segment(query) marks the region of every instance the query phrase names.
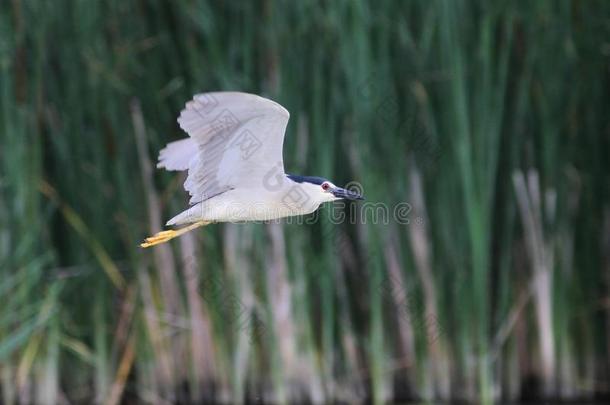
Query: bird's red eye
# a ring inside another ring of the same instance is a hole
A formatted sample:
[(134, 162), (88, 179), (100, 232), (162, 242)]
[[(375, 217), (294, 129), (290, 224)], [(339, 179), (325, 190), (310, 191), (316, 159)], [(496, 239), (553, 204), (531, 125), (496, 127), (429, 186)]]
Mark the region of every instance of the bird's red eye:
[(322, 189), (324, 190), (328, 190), (330, 187), (331, 186), (327, 183), (323, 183), (322, 185)]

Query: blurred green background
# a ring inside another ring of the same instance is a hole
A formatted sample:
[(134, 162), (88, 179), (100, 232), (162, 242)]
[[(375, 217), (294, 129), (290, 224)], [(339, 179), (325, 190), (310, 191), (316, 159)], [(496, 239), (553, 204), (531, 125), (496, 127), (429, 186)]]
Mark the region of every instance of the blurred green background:
[[(610, 2), (602, 1), (294, 1), (52, 1), (8, 0), (0, 2), (0, 390), (2, 403), (84, 403), (267, 402), (514, 401), (546, 399), (607, 401), (610, 393)], [(183, 137), (175, 118), (194, 93), (221, 90), (247, 91), (275, 99), (291, 112), (283, 156), (288, 172), (328, 177), (338, 184), (359, 181), (369, 203), (383, 203), (393, 211), (382, 221), (360, 203), (339, 208), (361, 219), (331, 223), (326, 206), (308, 223), (212, 225), (153, 249), (141, 250), (138, 243), (188, 204), (181, 175), (154, 170), (157, 153), (166, 143)]]

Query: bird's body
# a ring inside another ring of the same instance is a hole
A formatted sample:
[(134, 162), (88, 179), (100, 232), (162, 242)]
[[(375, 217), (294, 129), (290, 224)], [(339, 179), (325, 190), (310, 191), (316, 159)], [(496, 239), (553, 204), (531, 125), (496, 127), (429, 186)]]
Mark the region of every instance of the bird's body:
[(162, 243), (199, 226), (215, 222), (233, 222), (264, 221), (290, 216), (307, 214), (316, 210), (322, 203), (342, 198), (361, 199), (359, 195), (338, 187), (323, 178), (286, 175), (283, 168), (282, 151), (284, 134), (289, 117), (288, 111), (275, 102), (252, 94), (231, 92), (197, 94), (186, 106), (178, 119), (181, 128), (189, 134), (189, 138), (170, 143), (160, 153), (158, 167), (178, 171), (189, 170), (184, 186), (191, 196), (190, 207), (167, 222), (168, 226), (190, 224), (178, 230), (163, 231), (145, 240), (141, 247), (147, 247)]
[(287, 177), (278, 189), (273, 191), (261, 190), (250, 190), (246, 188), (230, 190), (202, 202), (196, 204), (169, 220), (166, 225), (181, 225), (201, 220), (211, 222), (234, 222), (263, 221), (298, 215), (304, 215), (314, 212), (320, 204), (313, 201), (302, 205), (295, 205), (283, 200), (283, 196), (289, 195), (294, 187), (300, 186)]

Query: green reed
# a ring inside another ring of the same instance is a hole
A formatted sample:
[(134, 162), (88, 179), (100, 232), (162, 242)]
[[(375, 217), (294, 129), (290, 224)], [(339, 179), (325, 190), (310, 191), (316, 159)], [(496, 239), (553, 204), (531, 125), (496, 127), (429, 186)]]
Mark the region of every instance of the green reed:
[[(608, 392), (608, 257), (610, 214), (608, 203), (608, 6), (607, 2), (543, 1), (532, 3), (469, 1), (206, 2), (62, 1), (51, 3), (15, 0), (0, 4), (0, 388), (3, 403), (56, 402), (182, 401), (269, 402), (389, 401), (393, 399), (494, 401), (533, 398), (590, 399)], [(146, 170), (165, 143), (185, 136), (175, 123), (179, 110), (194, 93), (217, 90), (249, 91), (273, 98), (292, 112), (284, 147), (287, 172), (325, 176), (340, 184), (355, 180), (362, 184), (368, 203), (385, 203), (390, 209), (387, 220), (372, 221), (371, 205), (347, 204), (341, 210), (367, 220), (334, 224), (328, 206), (304, 223), (215, 225), (146, 252), (137, 247), (140, 240), (187, 204), (180, 174)], [(401, 221), (394, 216), (397, 205), (406, 204)]]

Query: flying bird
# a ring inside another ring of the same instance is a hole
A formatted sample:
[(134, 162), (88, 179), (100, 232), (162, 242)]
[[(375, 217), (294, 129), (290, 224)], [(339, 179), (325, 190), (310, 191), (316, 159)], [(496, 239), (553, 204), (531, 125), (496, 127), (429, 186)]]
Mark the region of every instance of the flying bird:
[(252, 94), (237, 92), (214, 92), (195, 95), (182, 111), (178, 119), (179, 126), (188, 134), (188, 138), (169, 143), (160, 152), (157, 167), (172, 171), (189, 171), (183, 188), (190, 194), (189, 208), (170, 219), (165, 226), (184, 226), (178, 229), (166, 230), (145, 239), (140, 246), (145, 248), (166, 242), (193, 229), (216, 222), (236, 222), (263, 221), (312, 213), (323, 203), (342, 199), (357, 200), (364, 199), (359, 193), (339, 187), (323, 177), (303, 176), (286, 174), (283, 167), (282, 150), (285, 131), (290, 115), (286, 109), (274, 101)]

